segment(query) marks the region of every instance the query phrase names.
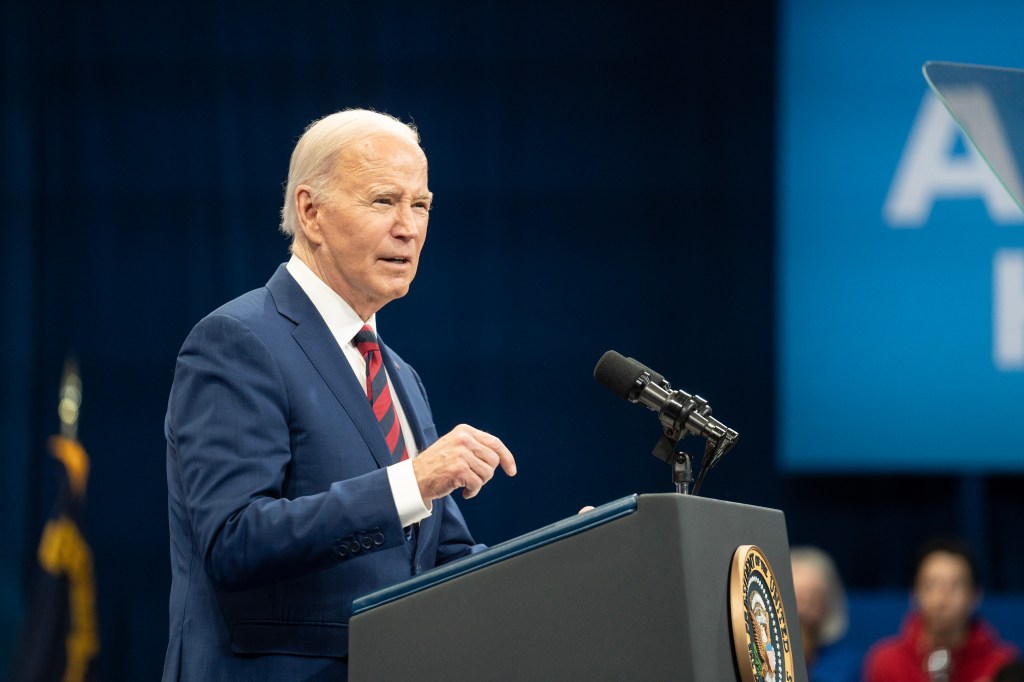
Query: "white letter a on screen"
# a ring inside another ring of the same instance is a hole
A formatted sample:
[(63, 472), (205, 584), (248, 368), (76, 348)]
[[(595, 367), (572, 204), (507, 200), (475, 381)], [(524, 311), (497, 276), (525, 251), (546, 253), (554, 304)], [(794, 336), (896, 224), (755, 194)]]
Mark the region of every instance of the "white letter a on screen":
[[(928, 91), (922, 103), (908, 139), (883, 209), (883, 217), (891, 228), (918, 228), (926, 222), (937, 199), (982, 198), (991, 219), (997, 223), (1018, 223), (1024, 221), (1024, 214), (979, 153), (966, 137), (938, 97)], [(995, 143), (997, 153), (1009, 153), (1001, 122), (988, 95), (982, 90), (965, 90), (957, 96), (961, 104), (968, 103), (973, 113), (990, 133), (988, 143)], [(962, 139), (966, 154), (954, 154), (957, 139)]]

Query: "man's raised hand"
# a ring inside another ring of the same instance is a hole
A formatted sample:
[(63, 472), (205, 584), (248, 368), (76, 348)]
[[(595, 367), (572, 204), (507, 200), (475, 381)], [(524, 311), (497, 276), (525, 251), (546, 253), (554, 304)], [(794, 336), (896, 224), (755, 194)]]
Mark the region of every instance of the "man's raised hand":
[(430, 508), (430, 500), (441, 498), (458, 488), (463, 488), (463, 498), (473, 498), (492, 477), (499, 464), (508, 476), (516, 476), (516, 465), (513, 455), (497, 437), (468, 425), (460, 424), (414, 458), (412, 465), (425, 505)]

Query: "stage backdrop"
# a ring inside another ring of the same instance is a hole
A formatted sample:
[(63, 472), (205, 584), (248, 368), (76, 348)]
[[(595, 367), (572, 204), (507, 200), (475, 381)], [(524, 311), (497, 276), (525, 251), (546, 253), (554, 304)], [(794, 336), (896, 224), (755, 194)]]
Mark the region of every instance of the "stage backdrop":
[[(706, 482), (707, 494), (767, 504), (778, 502), (777, 491), (751, 486), (761, 475), (745, 463), (770, 465), (771, 275), (772, 6), (751, 1), (740, 15), (701, 4), (550, 2), (460, 4), (448, 10), (425, 3), (312, 2), (292, 4), (187, 2), (172, 6), (118, 2), (83, 4), (44, 1), (2, 5), (3, 152), (3, 383), (0, 521), (6, 548), (0, 559), (4, 655), (15, 648), (42, 526), (51, 507), (55, 475), (44, 440), (57, 429), (57, 390), (64, 356), (77, 352), (84, 389), (79, 435), (91, 457), (92, 470), (83, 530), (94, 551), (103, 679), (150, 680), (159, 677), (166, 640), (169, 577), (163, 417), (177, 350), (195, 322), (223, 302), (263, 284), (289, 253), (276, 225), (291, 148), (309, 121), (347, 106), (373, 107), (415, 122), (421, 130), (436, 199), (420, 272), (409, 296), (380, 313), (381, 336), (418, 369), (427, 386), (439, 431), (466, 422), (499, 435), (518, 456), (519, 477), (497, 479), (462, 508), (479, 540), (493, 544), (629, 493), (672, 490), (669, 469), (649, 454), (660, 433), (655, 414), (618, 399), (591, 378), (594, 364), (609, 347), (641, 359), (711, 401), (717, 415), (743, 433), (742, 453)], [(730, 78), (757, 58), (759, 75), (739, 89)]]

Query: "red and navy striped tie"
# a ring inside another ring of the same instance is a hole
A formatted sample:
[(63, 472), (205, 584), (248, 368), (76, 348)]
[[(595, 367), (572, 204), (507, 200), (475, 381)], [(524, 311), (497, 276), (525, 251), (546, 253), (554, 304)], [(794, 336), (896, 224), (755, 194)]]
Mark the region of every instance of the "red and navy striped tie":
[(409, 459), (401, 427), (383, 366), (380, 350), (375, 331), (368, 325), (364, 325), (354, 338), (354, 342), (366, 361), (366, 378), (367, 396), (384, 435), (385, 440), (395, 462)]

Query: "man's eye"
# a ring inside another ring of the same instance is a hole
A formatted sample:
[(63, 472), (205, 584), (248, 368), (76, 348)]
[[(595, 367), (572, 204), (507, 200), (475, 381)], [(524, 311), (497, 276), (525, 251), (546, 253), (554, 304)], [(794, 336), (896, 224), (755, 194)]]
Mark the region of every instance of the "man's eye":
[(431, 205), (427, 202), (415, 202), (413, 205), (414, 208), (425, 211), (430, 211)]
[(390, 205), (393, 203), (390, 197), (379, 197), (373, 200), (375, 204), (386, 205)]

